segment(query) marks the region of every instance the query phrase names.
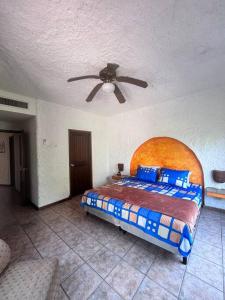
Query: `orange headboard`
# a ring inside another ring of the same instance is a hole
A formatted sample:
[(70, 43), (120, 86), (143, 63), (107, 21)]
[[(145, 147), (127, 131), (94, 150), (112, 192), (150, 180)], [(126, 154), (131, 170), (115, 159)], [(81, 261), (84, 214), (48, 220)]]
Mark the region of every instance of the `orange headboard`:
[(173, 138), (167, 137), (156, 137), (150, 139), (145, 142), (135, 151), (131, 160), (130, 171), (131, 175), (135, 175), (137, 168), (139, 164), (164, 167), (173, 169), (182, 170), (187, 170), (191, 171), (190, 182), (198, 184), (204, 186), (204, 177), (202, 167), (200, 162), (195, 154), (188, 146), (181, 142)]

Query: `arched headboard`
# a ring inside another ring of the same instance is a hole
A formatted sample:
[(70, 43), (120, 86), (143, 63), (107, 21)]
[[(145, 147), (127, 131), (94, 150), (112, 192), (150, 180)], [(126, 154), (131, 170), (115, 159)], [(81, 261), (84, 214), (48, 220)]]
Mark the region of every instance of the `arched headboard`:
[(180, 170), (187, 170), (191, 171), (190, 182), (204, 186), (204, 177), (202, 167), (200, 162), (194, 152), (186, 145), (180, 141), (173, 138), (167, 137), (156, 137), (148, 140), (141, 145), (137, 149), (134, 153), (131, 160), (130, 167), (130, 174), (135, 176), (138, 165), (142, 164), (145, 165), (157, 166)]

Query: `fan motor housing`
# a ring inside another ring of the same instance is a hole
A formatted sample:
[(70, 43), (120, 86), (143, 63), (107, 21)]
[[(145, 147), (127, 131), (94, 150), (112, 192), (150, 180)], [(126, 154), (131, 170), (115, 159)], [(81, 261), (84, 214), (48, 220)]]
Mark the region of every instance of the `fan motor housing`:
[(102, 81), (105, 82), (111, 82), (115, 80), (116, 78), (116, 74), (115, 70), (109, 69), (107, 67), (105, 68), (99, 72), (99, 76)]

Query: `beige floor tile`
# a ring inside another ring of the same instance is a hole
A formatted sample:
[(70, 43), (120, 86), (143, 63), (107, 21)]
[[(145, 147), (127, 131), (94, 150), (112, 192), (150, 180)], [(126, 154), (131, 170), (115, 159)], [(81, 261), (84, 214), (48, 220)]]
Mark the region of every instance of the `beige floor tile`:
[(70, 222), (66, 219), (63, 217), (59, 215), (58, 216), (58, 217), (48, 222), (49, 227), (55, 232), (59, 232), (71, 226), (71, 222)]
[(68, 300), (69, 298), (68, 297), (62, 288), (60, 286), (59, 291), (59, 293), (57, 299), (58, 300)]
[(69, 217), (73, 215), (77, 215), (77, 213), (71, 208), (67, 206), (57, 206), (59, 207), (55, 207), (54, 206), (53, 211), (56, 213), (60, 215), (65, 217)]
[(31, 240), (35, 246), (35, 247), (39, 247), (44, 246), (48, 243), (56, 243), (59, 239), (59, 238), (52, 230), (48, 231), (42, 230), (38, 232), (37, 232), (35, 236), (35, 234), (29, 235)]
[(204, 259), (199, 257), (199, 256), (192, 254), (189, 260), (187, 267), (187, 271), (193, 275), (194, 275), (212, 286), (213, 286), (222, 291), (223, 291), (223, 271), (222, 267), (215, 264)]
[(6, 239), (8, 237), (13, 238), (13, 237), (17, 238), (19, 234), (23, 233), (23, 231), (21, 227), (21, 225), (20, 227), (17, 223), (15, 224), (7, 224), (2, 225), (1, 229), (0, 230), (0, 235), (2, 239)]
[(84, 232), (86, 232), (88, 235), (90, 229), (93, 225), (93, 224), (88, 218), (86, 215), (74, 215), (76, 216), (67, 217), (67, 219), (71, 222), (78, 228)]
[[(97, 241), (98, 237), (101, 237), (99, 238), (103, 237), (104, 239), (104, 234), (103, 229), (101, 224), (98, 224), (95, 220), (93, 225), (92, 223), (87, 225), (88, 226), (88, 230), (84, 227), (85, 230), (84, 231), (88, 233), (91, 236), (95, 238), (96, 238)], [(79, 227), (81, 230), (83, 229)]]
[(176, 270), (180, 270), (185, 271), (186, 267), (183, 263), (182, 265), (182, 260), (181, 256), (176, 255), (164, 250), (162, 250), (162, 251), (156, 258), (154, 262), (154, 264), (158, 265), (160, 267), (164, 268), (168, 268), (175, 271)]
[(42, 210), (44, 211), (40, 210), (39, 216), (44, 222), (48, 224), (48, 222), (55, 220), (59, 215), (56, 213), (51, 209), (52, 210), (46, 210), (48, 211), (44, 210)]
[(109, 286), (106, 282), (102, 282), (92, 295), (89, 298), (89, 300), (122, 300), (122, 298)]
[(121, 257), (123, 257), (131, 247), (134, 244), (135, 240), (132, 235), (127, 234), (123, 234), (125, 235), (120, 235), (113, 239), (108, 242), (105, 246), (115, 253)]
[(77, 196), (73, 198), (66, 202), (66, 205), (71, 208), (75, 210), (83, 210), (81, 211), (85, 210), (80, 206), (81, 201), (81, 197), (79, 196)]
[(54, 242), (54, 241), (58, 240), (58, 238), (57, 236), (51, 229), (47, 228), (47, 230), (41, 230), (35, 233), (32, 233), (28, 234), (31, 240), (35, 246), (42, 245), (46, 243), (46, 242), (50, 242), (50, 241)]
[(18, 232), (18, 234), (16, 235), (8, 235), (4, 237), (2, 237), (8, 244), (12, 250), (17, 248), (18, 247), (22, 244), (29, 246), (32, 245), (32, 244), (28, 236), (23, 232)]
[(73, 248), (73, 249), (79, 256), (85, 260), (87, 260), (103, 247), (102, 245), (92, 238), (88, 238), (88, 239), (84, 241), (78, 245), (74, 247)]
[(202, 257), (203, 258), (204, 258), (219, 265), (222, 265), (222, 249), (220, 248), (218, 248), (207, 243), (196, 239), (194, 242), (192, 250), (192, 253)]
[(214, 233), (216, 233), (221, 234), (221, 230), (222, 230), (221, 224), (217, 221), (210, 221), (206, 222), (201, 222), (199, 223), (197, 229), (198, 227), (198, 230), (202, 231), (207, 230), (207, 232)]
[(120, 257), (116, 255), (108, 249), (104, 247), (104, 248), (99, 251), (94, 255), (87, 261), (90, 266), (103, 278), (105, 278), (120, 261), (121, 259)]
[(222, 215), (221, 212), (221, 211), (210, 210), (205, 207), (202, 210), (201, 208), (200, 219), (203, 218), (205, 218), (211, 221), (212, 220), (219, 220), (217, 221), (221, 220)]
[(222, 237), (225, 238), (225, 225), (223, 226), (222, 227)]
[(113, 270), (106, 278), (106, 282), (119, 294), (125, 299), (127, 300), (132, 299), (132, 298), (136, 292), (144, 277), (144, 275), (129, 265), (125, 262), (122, 262), (116, 266)]
[(136, 300), (173, 300), (178, 299), (164, 289), (159, 285), (150, 279), (146, 277), (143, 281), (141, 285), (138, 290), (133, 299)]
[(136, 244), (148, 250), (151, 254), (155, 255), (159, 255), (159, 254), (163, 253), (163, 249), (151, 243), (140, 238), (137, 238), (137, 240)]
[(66, 292), (70, 299), (80, 300), (84, 300), (88, 298), (95, 290), (101, 282), (102, 278), (95, 272), (86, 264), (84, 264), (76, 271), (62, 283), (63, 288)]
[(14, 261), (19, 261), (29, 259), (36, 259), (41, 258), (40, 254), (38, 252), (32, 244), (23, 243), (23, 241), (19, 240), (17, 240), (17, 241), (13, 246), (9, 244), (11, 251), (11, 262)]
[(73, 250), (70, 250), (64, 254), (56, 256), (59, 261), (60, 277), (61, 281), (62, 281), (80, 267), (84, 262)]
[(58, 241), (52, 242), (47, 242), (41, 245), (38, 245), (37, 248), (38, 252), (40, 253), (42, 257), (51, 257), (64, 254), (65, 253), (69, 251), (71, 249), (60, 239), (56, 240)]
[(222, 237), (222, 247), (225, 248), (225, 234), (223, 234)]
[(37, 219), (30, 221), (32, 222), (27, 222), (27, 223), (22, 225), (23, 230), (30, 236), (31, 235), (35, 235), (37, 232), (45, 230), (49, 230), (49, 227), (39, 218)]
[(108, 243), (112, 240), (118, 236), (118, 231), (114, 230), (109, 231), (105, 230), (101, 230), (100, 232), (94, 235), (97, 241), (104, 245)]
[(225, 212), (222, 216), (221, 221), (221, 225), (224, 230), (225, 228)]
[[(41, 259), (41, 257), (37, 250), (33, 247), (29, 247), (25, 248), (20, 254), (20, 255), (17, 256), (16, 261), (21, 261), (32, 260)], [(11, 260), (12, 262), (12, 257)]]
[(142, 247), (136, 244), (134, 244), (124, 257), (124, 260), (128, 262), (129, 264), (137, 269), (143, 273), (146, 274), (154, 260), (155, 256), (154, 254), (153, 254), (145, 248)]
[(209, 232), (206, 228), (202, 229), (203, 230), (197, 229), (197, 231), (195, 237), (196, 240), (200, 240), (201, 241), (206, 242), (216, 247), (222, 248), (222, 246), (221, 233)]
[(79, 229), (93, 236), (94, 235), (98, 232), (100, 232), (102, 227), (101, 220), (90, 215), (89, 216), (83, 215), (85, 216), (81, 216), (80, 219), (79, 223), (75, 225), (79, 228)]
[(182, 282), (185, 270), (186, 269), (169, 268), (167, 265), (158, 263), (158, 261), (155, 261), (151, 267), (148, 273), (148, 277), (155, 282), (177, 297), (179, 294), (180, 289)]
[(217, 289), (213, 287), (196, 277), (188, 273), (186, 273), (184, 279), (181, 290), (179, 299), (184, 300), (188, 300), (192, 299), (197, 300), (223, 300), (223, 293)]
[(73, 248), (77, 246), (81, 243), (90, 238), (89, 235), (88, 235), (84, 233), (78, 229), (73, 225), (72, 226), (74, 227), (67, 228), (62, 231), (58, 232), (58, 236), (64, 240), (66, 244)]
[(28, 210), (23, 210), (21, 211), (14, 212), (14, 216), (15, 216), (18, 223), (22, 225), (28, 223), (26, 222), (30, 222), (35, 219), (39, 217), (32, 211)]

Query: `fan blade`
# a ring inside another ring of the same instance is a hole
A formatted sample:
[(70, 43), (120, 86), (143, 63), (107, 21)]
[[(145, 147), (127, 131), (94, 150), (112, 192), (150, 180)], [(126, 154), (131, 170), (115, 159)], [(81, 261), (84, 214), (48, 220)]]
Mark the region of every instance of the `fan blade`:
[(100, 89), (104, 83), (100, 83), (96, 85), (86, 99), (86, 102), (91, 102), (94, 97)]
[(115, 79), (119, 82), (123, 82), (128, 83), (139, 86), (139, 87), (146, 88), (148, 85), (148, 83), (144, 81), (137, 79), (129, 77), (124, 76), (120, 76)]
[(118, 86), (115, 84), (115, 88), (114, 93), (118, 100), (121, 104), (125, 102), (126, 102), (126, 100), (120, 90)]
[(91, 79), (89, 78), (95, 79), (99, 79), (99, 76), (95, 75), (85, 75), (87, 76), (74, 77), (67, 80), (69, 82), (80, 80), (85, 79)]

